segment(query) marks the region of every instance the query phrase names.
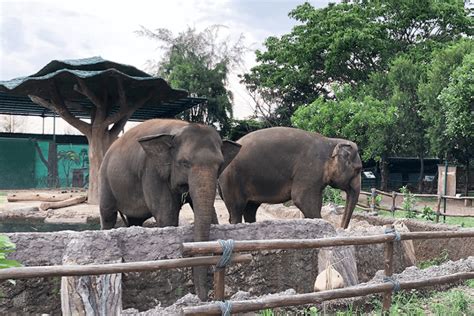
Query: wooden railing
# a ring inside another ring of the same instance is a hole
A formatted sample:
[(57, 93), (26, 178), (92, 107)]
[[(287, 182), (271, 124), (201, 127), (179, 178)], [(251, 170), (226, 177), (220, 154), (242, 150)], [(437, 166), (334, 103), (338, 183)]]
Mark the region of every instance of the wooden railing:
[[(104, 264), (82, 265), (44, 266), (0, 269), (0, 280), (61, 276), (77, 276), (111, 274), (130, 272), (136, 272), (199, 266), (216, 265), (221, 258), (219, 254), (223, 252), (221, 244), (216, 241), (182, 243), (182, 255), (193, 255), (216, 254), (212, 256), (195, 257), (139, 262)], [(384, 269), (386, 277), (392, 277), (393, 271), (393, 252), (394, 242), (406, 240), (450, 238), (474, 238), (474, 230), (427, 232), (412, 232), (400, 233), (393, 231), (393, 225), (386, 225), (386, 234), (367, 236), (320, 238), (322, 239), (288, 239), (266, 240), (238, 240), (234, 242), (232, 259), (231, 263), (248, 263), (252, 261), (252, 254), (240, 254), (240, 252), (291, 249), (303, 249), (355, 245), (362, 245), (384, 243)], [(318, 303), (331, 299), (361, 296), (378, 293), (384, 293), (383, 310), (386, 314), (390, 307), (392, 290), (396, 287), (391, 282), (367, 286), (357, 286), (334, 290), (286, 296), (279, 296), (247, 301), (235, 301), (231, 302), (232, 312), (247, 312), (270, 308), (293, 306), (305, 304)], [(404, 290), (460, 281), (474, 278), (474, 272), (467, 272), (417, 281), (399, 282), (399, 287)], [(215, 303), (205, 305), (183, 308), (184, 315), (216, 315), (221, 314), (221, 308)], [(225, 268), (215, 272), (214, 279), (214, 298), (219, 301), (224, 300)]]
[[(403, 198), (404, 194), (399, 192), (393, 191), (390, 193), (386, 192), (373, 188), (372, 187), (371, 192), (361, 191), (360, 194), (363, 195), (368, 196), (367, 203), (366, 205), (359, 203), (357, 205), (358, 208), (369, 211), (375, 211), (380, 210), (393, 212), (398, 211), (405, 211), (405, 209), (401, 208), (396, 205), (396, 198), (401, 196)], [(452, 200), (457, 200), (470, 201), (474, 201), (474, 197), (461, 197), (444, 195), (424, 194), (411, 194), (416, 198), (422, 197), (425, 198), (432, 198), (437, 201), (436, 208), (434, 211), (435, 216), (435, 220), (438, 224), (440, 216), (447, 217), (474, 217), (474, 213), (472, 214), (449, 214), (445, 212), (441, 212), (441, 205), (443, 201)], [(377, 203), (376, 198), (378, 195), (383, 196), (390, 197), (392, 201), (390, 208), (384, 207)], [(410, 212), (417, 213), (423, 213), (422, 211), (415, 209), (411, 209)]]
[[(276, 240), (249, 240), (235, 241), (234, 252), (292, 249), (302, 249), (354, 245), (361, 245), (385, 243), (384, 258), (384, 268), (385, 276), (391, 278), (393, 273), (393, 248), (396, 241), (423, 239), (456, 238), (474, 238), (474, 230), (458, 231), (390, 233), (386, 234), (360, 237), (340, 237), (316, 239)], [(320, 303), (324, 301), (339, 298), (355, 297), (379, 293), (384, 293), (383, 302), (383, 312), (387, 313), (390, 309), (392, 292), (396, 284), (388, 283), (367, 286), (357, 286), (341, 289), (294, 295), (286, 295), (242, 301), (231, 301), (231, 308), (233, 313), (257, 311), (262, 309), (293, 306)], [(474, 271), (470, 272), (460, 273), (417, 281), (399, 282), (400, 289), (411, 289), (459, 281), (474, 278)], [(218, 242), (196, 242), (192, 243), (183, 243), (182, 252), (187, 255), (213, 253), (222, 253), (222, 249)], [(205, 305), (183, 308), (183, 315), (217, 315), (222, 313), (220, 306), (214, 303)], [(393, 225), (386, 225), (386, 231), (393, 231)], [(223, 289), (225, 285), (223, 281), (216, 285)]]

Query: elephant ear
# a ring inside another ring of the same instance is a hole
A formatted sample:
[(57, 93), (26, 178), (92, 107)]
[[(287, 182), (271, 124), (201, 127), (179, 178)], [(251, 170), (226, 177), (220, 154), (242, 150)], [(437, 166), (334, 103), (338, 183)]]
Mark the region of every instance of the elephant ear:
[(169, 166), (171, 163), (171, 150), (173, 146), (173, 135), (165, 134), (159, 134), (157, 135), (152, 135), (143, 137), (137, 140), (144, 150), (147, 156), (153, 159), (156, 163), (155, 165), (159, 167), (162, 166)]
[(224, 158), (224, 162), (221, 167), (219, 171), (219, 175), (230, 163), (236, 156), (240, 150), (241, 149), (241, 145), (235, 142), (228, 140), (224, 140), (223, 142), (222, 149), (222, 153)]
[(338, 156), (342, 157), (347, 160), (350, 156), (353, 149), (351, 144), (347, 143), (338, 143), (335, 147), (332, 153), (332, 158), (338, 157)]

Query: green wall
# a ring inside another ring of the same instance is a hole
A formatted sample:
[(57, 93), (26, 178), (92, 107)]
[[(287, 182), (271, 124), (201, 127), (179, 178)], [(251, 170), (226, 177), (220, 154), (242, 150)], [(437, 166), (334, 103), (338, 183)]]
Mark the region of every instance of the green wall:
[[(48, 172), (47, 168), (41, 160), (39, 155), (35, 148), (33, 141), (25, 139), (13, 138), (0, 138), (0, 189), (18, 189), (47, 188), (47, 178)], [(66, 180), (67, 176), (64, 170), (62, 160), (58, 160), (58, 174), (60, 187), (67, 187), (67, 182), (71, 187), (72, 183), (73, 169), (80, 169), (82, 166), (82, 161), (77, 164), (72, 164), (70, 170), (69, 181)], [(71, 150), (79, 154), (82, 149), (88, 149), (88, 145), (57, 144), (57, 152)], [(48, 153), (49, 141), (38, 141), (38, 144), (45, 158), (48, 159)], [(87, 169), (88, 165), (86, 162), (84, 174), (88, 174)]]

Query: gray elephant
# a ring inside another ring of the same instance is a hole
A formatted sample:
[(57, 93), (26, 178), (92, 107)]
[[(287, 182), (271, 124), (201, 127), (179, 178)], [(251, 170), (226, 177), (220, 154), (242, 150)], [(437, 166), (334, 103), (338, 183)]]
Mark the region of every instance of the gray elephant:
[[(177, 226), (181, 207), (183, 203), (183, 194), (189, 192), (194, 212), (194, 241), (209, 241), (210, 224), (217, 221), (214, 205), (218, 176), (236, 155), (240, 149), (240, 145), (230, 141), (222, 141), (216, 130), (212, 127), (175, 120), (152, 119), (131, 129), (113, 143), (105, 155), (100, 170), (99, 185), (101, 228), (110, 229), (115, 226), (118, 211), (125, 215), (130, 225), (142, 225), (145, 220), (153, 216), (159, 226)], [(197, 289), (199, 296), (202, 298), (208, 295)], [(205, 283), (202, 275), (201, 281), (194, 279), (201, 284)]]
[(246, 222), (256, 222), (256, 212), (261, 203), (268, 203), (273, 204), (286, 202), (291, 199), (307, 218), (321, 218), (322, 196), (323, 189), (328, 185), (344, 190), (348, 194), (341, 226), (347, 229), (360, 192), (362, 164), (358, 153), (358, 149), (355, 143), (342, 139), (328, 138), (321, 135), (293, 128), (275, 127), (256, 131), (248, 134), (236, 142), (243, 146), (239, 153), (219, 177), (219, 185), (222, 197), (227, 207), (230, 217), (229, 221), (233, 224), (242, 222), (242, 215)]

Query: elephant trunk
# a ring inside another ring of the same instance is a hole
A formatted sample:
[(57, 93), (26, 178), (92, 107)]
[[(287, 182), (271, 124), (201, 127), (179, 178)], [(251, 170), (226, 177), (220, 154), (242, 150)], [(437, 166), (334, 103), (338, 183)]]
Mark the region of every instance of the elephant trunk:
[[(217, 171), (200, 169), (189, 178), (190, 195), (193, 202), (194, 220), (194, 241), (208, 241), (210, 233), (210, 226), (216, 216), (215, 213), (214, 204), (216, 193), (217, 175)], [(207, 277), (208, 267), (195, 267), (193, 270), (193, 276), (196, 294), (203, 301), (208, 299), (208, 290)]]
[(354, 210), (358, 200), (361, 187), (361, 177), (359, 173), (357, 176), (353, 178), (348, 189), (346, 191), (346, 202), (343, 217), (341, 223), (341, 227), (345, 229), (348, 227)]

